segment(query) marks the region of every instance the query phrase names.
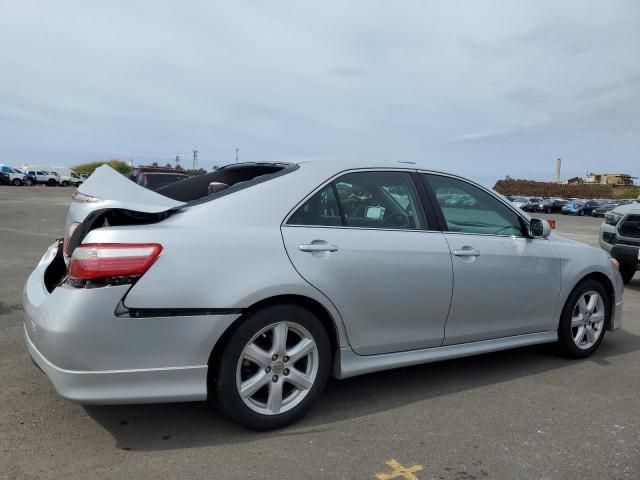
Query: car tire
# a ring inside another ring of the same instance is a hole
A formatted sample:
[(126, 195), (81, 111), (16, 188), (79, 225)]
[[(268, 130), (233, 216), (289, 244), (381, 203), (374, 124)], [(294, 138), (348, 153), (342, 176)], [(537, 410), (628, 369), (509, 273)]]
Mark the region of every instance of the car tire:
[(601, 283), (595, 280), (586, 280), (577, 285), (569, 296), (564, 306), (558, 329), (558, 344), (561, 354), (570, 358), (584, 358), (590, 355), (598, 348), (604, 337), (607, 325), (611, 316), (610, 300), (605, 289)]
[(551, 208), (547, 208), (546, 211), (547, 214), (551, 214), (552, 213), (552, 209)]
[(586, 213), (582, 210), (579, 211), (579, 216), (584, 216), (585, 214)]
[(624, 264), (621, 263), (619, 267), (619, 271), (622, 277), (623, 281), (624, 284), (628, 284), (633, 278), (636, 272), (636, 265)]
[[(237, 422), (250, 429), (262, 431), (281, 428), (295, 422), (305, 415), (323, 391), (330, 373), (332, 352), (328, 336), (320, 321), (309, 311), (299, 306), (285, 304), (266, 307), (248, 316), (230, 336), (219, 357), (216, 379), (210, 379), (210, 397), (214, 388), (218, 405), (223, 412)], [(244, 385), (247, 390), (243, 396), (240, 392)], [(284, 343), (278, 339), (286, 338)]]
[(49, 179), (46, 183), (47, 186), (56, 186), (57, 184), (57, 182), (53, 179)]
[(69, 186), (69, 182), (68, 181), (64, 181), (59, 185), (63, 187), (67, 187)]
[(15, 186), (20, 186), (22, 185), (22, 181), (20, 179), (16, 178), (12, 181), (12, 184)]

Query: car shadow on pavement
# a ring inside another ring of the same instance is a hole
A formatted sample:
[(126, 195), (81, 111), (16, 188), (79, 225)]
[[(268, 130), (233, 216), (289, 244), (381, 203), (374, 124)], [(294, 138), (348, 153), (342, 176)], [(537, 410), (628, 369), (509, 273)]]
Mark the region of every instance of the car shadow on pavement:
[[(574, 365), (575, 361), (556, 356), (553, 344), (535, 346), (381, 372), (339, 381), (332, 378), (319, 402), (303, 420), (285, 429), (258, 434), (244, 429), (222, 415), (219, 411), (204, 403), (185, 403), (115, 406), (86, 406), (85, 411), (114, 437), (117, 449), (137, 451), (148, 451), (189, 448), (209, 445), (237, 443), (272, 437), (286, 437), (334, 429), (334, 423), (398, 408), (415, 402), (508, 381)], [(623, 330), (607, 337), (599, 350), (588, 359), (576, 361), (591, 362), (606, 366), (611, 358), (640, 350), (640, 337)]]

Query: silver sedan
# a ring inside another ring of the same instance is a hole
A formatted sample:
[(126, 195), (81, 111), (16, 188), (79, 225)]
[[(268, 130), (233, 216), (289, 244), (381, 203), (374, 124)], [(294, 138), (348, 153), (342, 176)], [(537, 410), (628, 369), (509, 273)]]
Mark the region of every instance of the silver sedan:
[(365, 163), (305, 162), (236, 164), (150, 192), (104, 165), (79, 187), (68, 212), (65, 238), (52, 244), (30, 276), (24, 290), (24, 328), (28, 352), (64, 398), (87, 404), (101, 404), (214, 400), (225, 413), (243, 425), (256, 429), (279, 428), (300, 418), (318, 398), (330, 375), (343, 378), (381, 370), (547, 342), (556, 342), (559, 352), (574, 358), (586, 357), (598, 348), (606, 332), (621, 328), (623, 284), (615, 262), (605, 251), (554, 235), (545, 221), (533, 219), (490, 190), (461, 177), (401, 163)]

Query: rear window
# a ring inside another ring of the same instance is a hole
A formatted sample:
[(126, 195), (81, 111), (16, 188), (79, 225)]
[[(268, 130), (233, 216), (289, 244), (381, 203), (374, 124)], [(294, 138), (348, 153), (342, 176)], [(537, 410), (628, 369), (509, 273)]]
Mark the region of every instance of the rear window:
[(218, 170), (165, 186), (160, 187), (156, 192), (174, 200), (193, 204), (207, 201), (278, 177), (296, 170), (299, 165), (288, 163), (247, 163), (243, 164), (233, 164), (223, 167)]

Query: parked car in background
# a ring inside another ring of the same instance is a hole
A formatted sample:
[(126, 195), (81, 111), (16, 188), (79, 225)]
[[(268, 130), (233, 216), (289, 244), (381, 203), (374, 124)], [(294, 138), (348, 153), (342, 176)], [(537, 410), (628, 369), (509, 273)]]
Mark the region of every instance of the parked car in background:
[(24, 185), (26, 183), (26, 179), (25, 175), (21, 172), (16, 171), (13, 167), (6, 165), (0, 165), (0, 171), (5, 174), (6, 174), (9, 179), (9, 182), (11, 185), (18, 186)]
[(594, 210), (600, 206), (602, 206), (600, 202), (596, 200), (589, 200), (585, 202), (583, 209), (584, 215), (591, 215), (593, 211)]
[(156, 190), (160, 188), (189, 178), (188, 175), (181, 173), (165, 173), (149, 172), (139, 174), (136, 183), (151, 190)]
[(637, 270), (640, 263), (640, 204), (636, 203), (628, 203), (626, 204), (617, 206), (605, 214), (604, 221), (600, 227), (600, 236), (599, 240), (600, 246), (611, 254), (620, 264), (620, 270), (624, 283), (630, 282)]
[(519, 196), (507, 196), (507, 199), (517, 208), (521, 210), (523, 206), (527, 204), (529, 200), (527, 197)]
[[(23, 295), (25, 340), (29, 354), (62, 396), (81, 403), (112, 404), (213, 400), (225, 414), (249, 428), (265, 430), (283, 427), (301, 418), (319, 398), (331, 373), (340, 379), (387, 369), (543, 343), (554, 343), (565, 356), (582, 359), (597, 350), (607, 332), (621, 328), (624, 289), (617, 265), (604, 250), (552, 234), (549, 223), (529, 216), (492, 191), (462, 177), (399, 163), (325, 162), (235, 164), (152, 191), (142, 188), (107, 166), (102, 166), (76, 191), (67, 216), (64, 239), (52, 243), (29, 277)], [(435, 200), (453, 195), (465, 200), (447, 204)]]
[(537, 210), (537, 206), (542, 200), (543, 199), (537, 197), (533, 197), (528, 199), (526, 203), (522, 205), (521, 209), (524, 211), (529, 212), (536, 212)]
[(33, 186), (37, 184), (36, 176), (29, 173), (28, 173), (20, 168), (18, 168), (14, 167), (14, 170), (19, 173), (23, 174), (25, 178), (25, 184), (29, 186)]
[(604, 217), (606, 213), (612, 210), (620, 205), (620, 203), (615, 203), (611, 202), (613, 203), (607, 203), (603, 204), (592, 210), (591, 216), (595, 217)]
[(34, 176), (36, 179), (37, 184), (43, 184), (49, 186), (55, 186), (59, 185), (59, 177), (55, 173), (51, 173), (45, 170), (28, 169), (27, 173)]
[(536, 211), (539, 212), (549, 213), (560, 212), (563, 206), (567, 204), (569, 201), (565, 199), (555, 198), (549, 198), (551, 199), (546, 199), (538, 203), (536, 207)]
[(582, 210), (585, 204), (583, 201), (579, 201), (570, 201), (565, 204), (561, 209), (561, 213), (565, 215), (581, 215), (580, 211), (584, 216), (584, 211)]
[(4, 172), (0, 171), (0, 184), (3, 185), (11, 185), (11, 180), (9, 174)]
[(171, 167), (149, 166), (138, 166), (133, 169), (129, 175), (129, 179), (137, 183), (140, 175), (144, 173), (178, 173), (183, 174), (184, 172), (180, 170), (175, 169)]

